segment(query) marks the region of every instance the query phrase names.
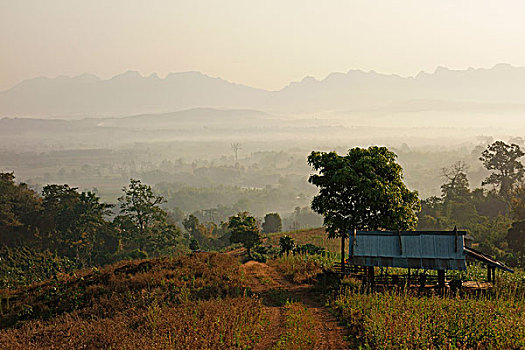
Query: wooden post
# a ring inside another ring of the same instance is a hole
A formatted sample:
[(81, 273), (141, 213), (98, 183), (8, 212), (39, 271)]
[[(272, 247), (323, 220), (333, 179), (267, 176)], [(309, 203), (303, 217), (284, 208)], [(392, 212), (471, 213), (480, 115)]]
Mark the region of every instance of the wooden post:
[(458, 235), (457, 226), (454, 227), (455, 241), (455, 252), (458, 252)]
[(357, 230), (354, 228), (353, 232), (353, 236), (351, 250), (351, 258), (353, 258), (355, 253), (356, 239), (357, 239), (356, 236)]
[(370, 287), (374, 286), (375, 282), (375, 273), (374, 266), (366, 266), (365, 269), (366, 275), (365, 273), (366, 278), (366, 282), (369, 287)]
[(444, 289), (445, 287), (445, 271), (443, 270), (438, 270), (438, 287)]
[(490, 282), (492, 281), (491, 270), (491, 268), (488, 264), (487, 267), (487, 281)]

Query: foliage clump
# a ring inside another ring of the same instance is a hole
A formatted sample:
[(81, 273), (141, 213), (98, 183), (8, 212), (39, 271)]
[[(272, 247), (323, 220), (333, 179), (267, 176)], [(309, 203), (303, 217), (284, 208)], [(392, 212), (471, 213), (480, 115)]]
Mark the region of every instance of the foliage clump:
[(357, 147), (349, 150), (347, 155), (341, 156), (334, 152), (312, 152), (308, 158), (308, 163), (320, 173), (310, 176), (309, 181), (320, 189), (319, 194), (315, 196), (312, 202), (312, 208), (324, 216), (324, 225), (330, 237), (340, 237), (355, 229), (372, 230), (381, 229), (410, 229), (415, 227), (417, 223), (416, 213), (420, 208), (417, 192), (408, 190), (402, 180), (402, 168), (396, 161), (396, 155), (385, 147), (378, 147), (374, 146), (367, 149)]
[(251, 252), (254, 247), (262, 243), (262, 237), (256, 219), (252, 216), (245, 212), (243, 212), (231, 217), (229, 221), (228, 226), (231, 232), (230, 242), (234, 244), (237, 243), (241, 243), (247, 250), (249, 258), (251, 256)]
[[(523, 152), (518, 145), (497, 141), (487, 146), (480, 158), (485, 168), (492, 173), (484, 180), (482, 188), (470, 189), (468, 178), (468, 168), (464, 162), (459, 161), (448, 167), (442, 169), (442, 175), (445, 181), (441, 187), (442, 193), (441, 197), (433, 196), (422, 201), (422, 209), (419, 215), (418, 230), (449, 230), (455, 226), (461, 230), (466, 230), (469, 234), (469, 243), (477, 249), (509, 264), (515, 266), (523, 266), (525, 262), (525, 245), (523, 244), (525, 235), (525, 188), (522, 182), (525, 170), (519, 159), (523, 156)], [(487, 189), (487, 184), (493, 187)]]
[(265, 215), (263, 225), (262, 223), (262, 228), (264, 233), (269, 233), (280, 232), (282, 229), (282, 221), (280, 215), (277, 213), (270, 213)]
[(123, 189), (124, 194), (120, 199), (120, 213), (111, 221), (113, 206), (102, 202), (94, 192), (87, 191), (83, 192), (66, 184), (52, 184), (44, 186), (41, 195), (30, 189), (23, 183), (16, 183), (13, 173), (0, 173), (0, 247), (3, 253), (0, 257), (0, 279), (5, 287), (45, 280), (61, 272), (70, 272), (75, 268), (103, 265), (124, 259), (134, 259), (164, 255), (177, 255), (187, 250), (186, 243), (174, 221), (160, 205), (163, 199), (153, 193), (151, 187), (136, 180), (132, 179), (129, 186)]

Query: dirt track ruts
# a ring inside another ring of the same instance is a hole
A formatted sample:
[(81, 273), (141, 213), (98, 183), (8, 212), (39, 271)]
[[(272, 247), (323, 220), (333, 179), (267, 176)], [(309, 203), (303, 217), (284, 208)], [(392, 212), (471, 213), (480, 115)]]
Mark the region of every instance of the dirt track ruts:
[(322, 297), (314, 292), (311, 285), (305, 284), (298, 285), (286, 280), (284, 276), (273, 267), (266, 264), (253, 261), (250, 261), (242, 265), (242, 269), (245, 275), (247, 285), (254, 293), (260, 297), (265, 305), (268, 317), (270, 322), (261, 340), (254, 349), (257, 350), (269, 349), (278, 341), (284, 329), (284, 306), (273, 303), (271, 296), (276, 293), (283, 293), (295, 301), (301, 302), (310, 312), (314, 317), (316, 321), (315, 331), (320, 335), (320, 341), (315, 345), (315, 349), (326, 350), (331, 350), (350, 349), (349, 345), (344, 341), (344, 337), (349, 334), (346, 329), (338, 323), (337, 319), (324, 307)]

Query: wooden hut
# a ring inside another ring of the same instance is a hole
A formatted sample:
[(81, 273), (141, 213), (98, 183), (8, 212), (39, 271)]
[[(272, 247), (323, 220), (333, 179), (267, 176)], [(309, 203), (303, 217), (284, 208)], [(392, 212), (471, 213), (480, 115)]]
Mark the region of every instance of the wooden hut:
[(447, 270), (467, 270), (466, 257), (479, 261), (487, 265), (489, 282), (493, 280), (495, 269), (514, 272), (502, 263), (470, 248), (465, 247), (464, 238), (467, 232), (455, 230), (451, 231), (355, 231), (350, 234), (348, 265), (350, 273), (360, 271), (366, 280), (373, 284), (375, 280), (374, 267), (387, 268), (404, 268), (409, 269), (408, 277), (410, 280), (410, 271), (416, 270), (420, 271), (437, 270), (437, 284), (441, 287), (445, 287), (445, 275)]

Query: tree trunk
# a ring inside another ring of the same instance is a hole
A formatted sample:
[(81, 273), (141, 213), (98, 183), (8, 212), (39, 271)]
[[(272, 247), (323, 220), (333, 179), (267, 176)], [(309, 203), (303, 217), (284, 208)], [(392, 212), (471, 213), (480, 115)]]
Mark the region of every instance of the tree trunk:
[(345, 235), (343, 232), (341, 235), (341, 271), (344, 275), (345, 271)]

